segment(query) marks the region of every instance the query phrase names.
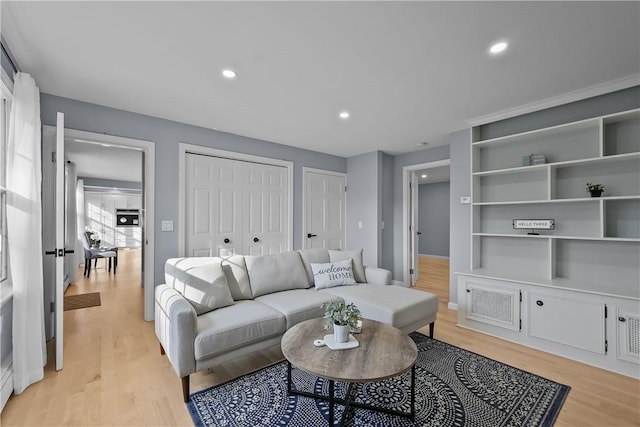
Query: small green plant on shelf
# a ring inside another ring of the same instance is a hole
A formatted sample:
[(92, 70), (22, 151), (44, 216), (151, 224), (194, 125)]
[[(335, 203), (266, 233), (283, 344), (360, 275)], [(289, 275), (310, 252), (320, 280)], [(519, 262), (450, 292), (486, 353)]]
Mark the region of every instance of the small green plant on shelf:
[(330, 329), (333, 325), (348, 326), (351, 328), (355, 328), (362, 317), (360, 310), (353, 303), (347, 304), (339, 300), (332, 300), (322, 305), (322, 307), (325, 311), (324, 320), (324, 329)]
[(591, 197), (599, 197), (601, 196), (605, 186), (602, 184), (595, 184), (589, 183), (587, 182), (586, 186), (587, 192), (591, 193)]

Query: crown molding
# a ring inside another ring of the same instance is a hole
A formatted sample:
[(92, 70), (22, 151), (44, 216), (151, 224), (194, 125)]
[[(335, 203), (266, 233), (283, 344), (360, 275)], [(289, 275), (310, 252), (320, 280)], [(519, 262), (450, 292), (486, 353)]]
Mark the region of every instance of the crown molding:
[(468, 120), (469, 125), (473, 127), (506, 119), (546, 109), (597, 96), (640, 85), (640, 73), (631, 75), (585, 88), (520, 106)]

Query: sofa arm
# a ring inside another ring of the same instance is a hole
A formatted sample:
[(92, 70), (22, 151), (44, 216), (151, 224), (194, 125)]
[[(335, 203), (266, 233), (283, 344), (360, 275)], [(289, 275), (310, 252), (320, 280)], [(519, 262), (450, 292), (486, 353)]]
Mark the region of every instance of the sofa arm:
[(391, 272), (388, 270), (379, 268), (369, 267), (365, 266), (365, 276), (368, 284), (385, 285), (390, 285), (392, 279)]
[(181, 378), (195, 372), (195, 362), (194, 345), (197, 327), (196, 312), (190, 303), (178, 292), (170, 286), (163, 284), (155, 287), (155, 329), (156, 335), (166, 353), (168, 358), (177, 374)]

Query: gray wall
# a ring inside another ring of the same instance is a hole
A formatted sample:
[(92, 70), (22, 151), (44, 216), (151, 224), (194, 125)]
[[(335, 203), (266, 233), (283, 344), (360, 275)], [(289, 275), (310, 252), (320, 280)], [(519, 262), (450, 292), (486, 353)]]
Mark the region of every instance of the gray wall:
[[(381, 158), (381, 153), (376, 151), (348, 158), (347, 163), (347, 172), (348, 176), (347, 183), (347, 206), (346, 233), (347, 249), (358, 249), (363, 248), (363, 254), (364, 264), (368, 266), (377, 267), (379, 260), (378, 250), (379, 246), (379, 228), (381, 204), (379, 203), (380, 189), (379, 183)], [(362, 228), (359, 228), (358, 222), (362, 222)]]
[(456, 272), (469, 270), (471, 261), (471, 204), (460, 204), (460, 196), (471, 196), (471, 132), (469, 128), (451, 134), (449, 138), (451, 159), (450, 170), (450, 263), (450, 294), (449, 301), (457, 305), (457, 277)]
[[(391, 197), (385, 197), (385, 201), (393, 201), (393, 214), (392, 218), (393, 228), (393, 232), (392, 241), (384, 240), (381, 244), (393, 248), (393, 262), (392, 271), (394, 280), (402, 281), (403, 277), (403, 235), (402, 231), (403, 227), (403, 167), (413, 165), (436, 161), (440, 160), (449, 159), (449, 146), (440, 146), (436, 147), (396, 156), (393, 159), (393, 188)], [(449, 256), (455, 256), (452, 252)]]
[(482, 140), (556, 125), (633, 109), (640, 107), (640, 85), (630, 88), (574, 102), (528, 114), (499, 121), (478, 127), (479, 134)]
[(65, 112), (65, 124), (67, 128), (126, 137), (155, 142), (156, 191), (155, 206), (155, 284), (162, 283), (164, 279), (164, 263), (166, 259), (178, 255), (178, 232), (162, 232), (160, 225), (162, 220), (178, 220), (178, 144), (181, 142), (290, 161), (294, 163), (293, 221), (294, 229), (293, 244), (296, 249), (300, 247), (301, 237), (302, 191), (302, 170), (304, 166), (346, 173), (346, 159), (344, 158), (222, 132), (82, 102), (47, 94), (41, 94), (41, 120), (43, 125), (56, 125), (56, 112)]
[(393, 226), (394, 222), (393, 213), (393, 190), (394, 186), (393, 177), (394, 157), (390, 155), (382, 153), (382, 170), (380, 175), (381, 183), (381, 194), (380, 203), (382, 210), (382, 216), (381, 220), (384, 225), (384, 228), (381, 227), (380, 256), (381, 256), (379, 266), (389, 270), (393, 270), (393, 234), (394, 230)]
[(419, 207), (418, 230), (422, 233), (419, 238), (419, 253), (423, 255), (431, 255), (445, 257), (449, 257), (449, 233), (450, 221), (449, 217), (450, 205), (450, 182), (444, 182), (423, 184), (419, 185), (418, 194)]

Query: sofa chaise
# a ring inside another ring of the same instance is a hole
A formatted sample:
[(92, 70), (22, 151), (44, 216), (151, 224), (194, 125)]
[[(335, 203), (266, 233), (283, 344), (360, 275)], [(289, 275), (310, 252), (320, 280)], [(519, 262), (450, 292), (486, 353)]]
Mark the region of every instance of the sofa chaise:
[(362, 266), (362, 251), (333, 251), (325, 249), (311, 249), (264, 256), (196, 257), (168, 259), (165, 265), (165, 284), (158, 285), (155, 290), (155, 331), (160, 344), (161, 354), (166, 354), (173, 368), (182, 381), (184, 401), (189, 401), (189, 375), (235, 358), (278, 345), (285, 331), (297, 323), (325, 315), (321, 305), (336, 298), (356, 305), (364, 317), (393, 325), (407, 334), (429, 324), (432, 338), (439, 299), (433, 294), (391, 284), (391, 273), (387, 270)]

